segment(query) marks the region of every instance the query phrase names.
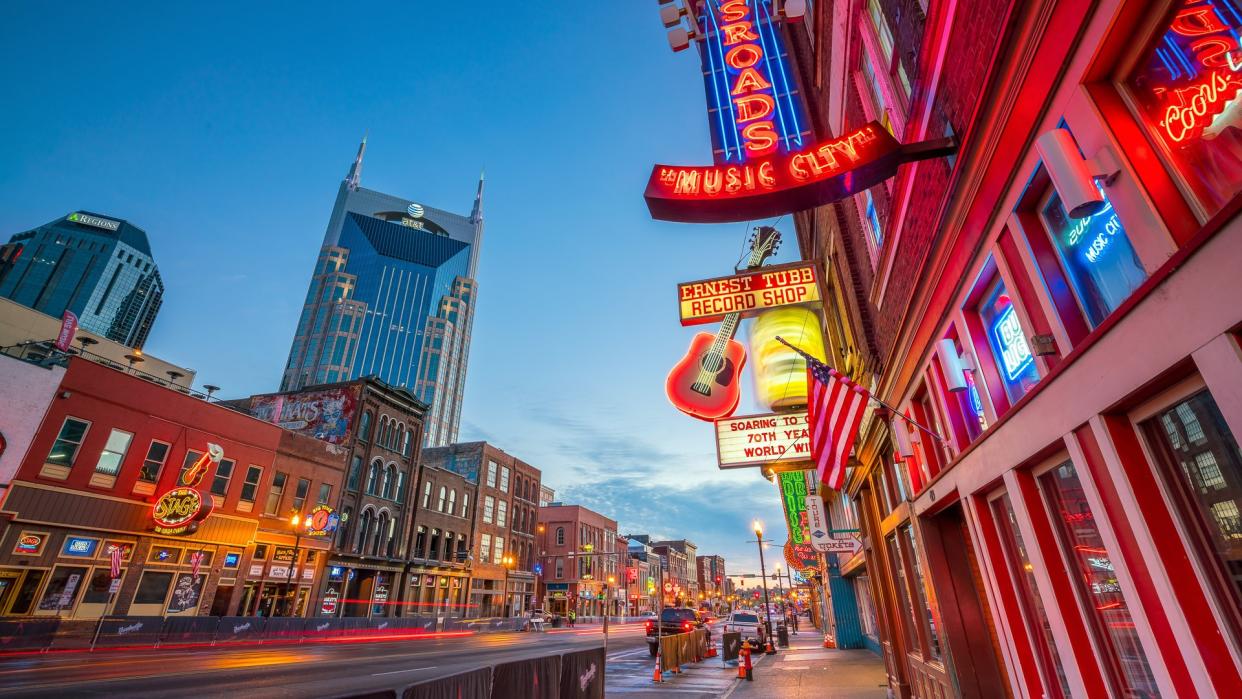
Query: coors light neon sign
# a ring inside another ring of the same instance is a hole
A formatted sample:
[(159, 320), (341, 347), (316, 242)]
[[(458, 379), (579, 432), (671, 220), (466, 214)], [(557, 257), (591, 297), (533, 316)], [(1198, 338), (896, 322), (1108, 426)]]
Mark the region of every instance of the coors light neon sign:
[(951, 138), (903, 146), (882, 125), (873, 121), (840, 137), (816, 142), (812, 135), (794, 73), (790, 68), (783, 29), (777, 24), (772, 0), (701, 0), (696, 6), (704, 80), (715, 164), (707, 166), (654, 165), (644, 196), (653, 219), (701, 223), (745, 221), (771, 217), (830, 203), (863, 191), (893, 176), (901, 163), (948, 155), (956, 150)]

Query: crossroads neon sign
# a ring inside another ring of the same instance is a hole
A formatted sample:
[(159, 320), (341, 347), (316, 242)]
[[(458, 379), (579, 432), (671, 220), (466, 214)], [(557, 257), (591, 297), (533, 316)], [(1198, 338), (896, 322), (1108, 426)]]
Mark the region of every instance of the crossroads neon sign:
[(952, 138), (906, 145), (899, 143), (882, 125), (873, 121), (838, 137), (815, 142), (795, 76), (790, 68), (784, 34), (771, 0), (704, 0), (698, 7), (699, 45), (713, 146), (713, 166), (655, 165), (644, 195), (653, 219), (699, 223), (745, 221), (772, 217), (841, 200), (891, 178), (902, 163), (952, 154), (956, 149)]

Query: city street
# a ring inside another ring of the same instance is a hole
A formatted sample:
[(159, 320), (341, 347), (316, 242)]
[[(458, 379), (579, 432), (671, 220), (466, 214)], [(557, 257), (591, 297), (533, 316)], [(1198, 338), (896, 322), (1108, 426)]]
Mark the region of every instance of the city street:
[[(0, 658), (0, 695), (20, 697), (106, 696), (159, 697), (187, 691), (202, 697), (244, 696), (248, 698), (332, 696), (399, 688), (421, 681), (494, 664), (563, 652), (583, 650), (604, 645), (600, 626), (556, 630), (538, 634), (524, 633), (481, 634), (469, 637), (431, 638), (408, 641), (259, 646), (239, 648), (212, 647), (189, 650), (162, 650), (32, 655)], [(609, 683), (613, 682), (612, 659), (647, 654), (641, 626), (626, 625), (609, 634)], [(650, 681), (651, 662), (642, 663)]]

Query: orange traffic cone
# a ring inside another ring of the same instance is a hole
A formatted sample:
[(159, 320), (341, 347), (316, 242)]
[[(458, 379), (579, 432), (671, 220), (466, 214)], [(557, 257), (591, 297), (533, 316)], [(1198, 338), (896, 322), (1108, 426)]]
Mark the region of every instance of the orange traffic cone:
[(659, 653), (657, 653), (653, 677), (653, 682), (658, 683), (663, 682), (662, 676), (661, 663), (661, 657)]

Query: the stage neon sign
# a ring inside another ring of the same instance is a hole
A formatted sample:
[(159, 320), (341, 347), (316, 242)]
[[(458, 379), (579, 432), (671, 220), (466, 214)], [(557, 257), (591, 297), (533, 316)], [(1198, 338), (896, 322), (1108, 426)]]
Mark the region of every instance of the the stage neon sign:
[(788, 153), (803, 147), (808, 124), (788, 60), (784, 37), (774, 22), (772, 0), (707, 0), (702, 7), (699, 23), (705, 40), (701, 47), (704, 79), (714, 144), (715, 159), (718, 164), (739, 163), (774, 153)]

